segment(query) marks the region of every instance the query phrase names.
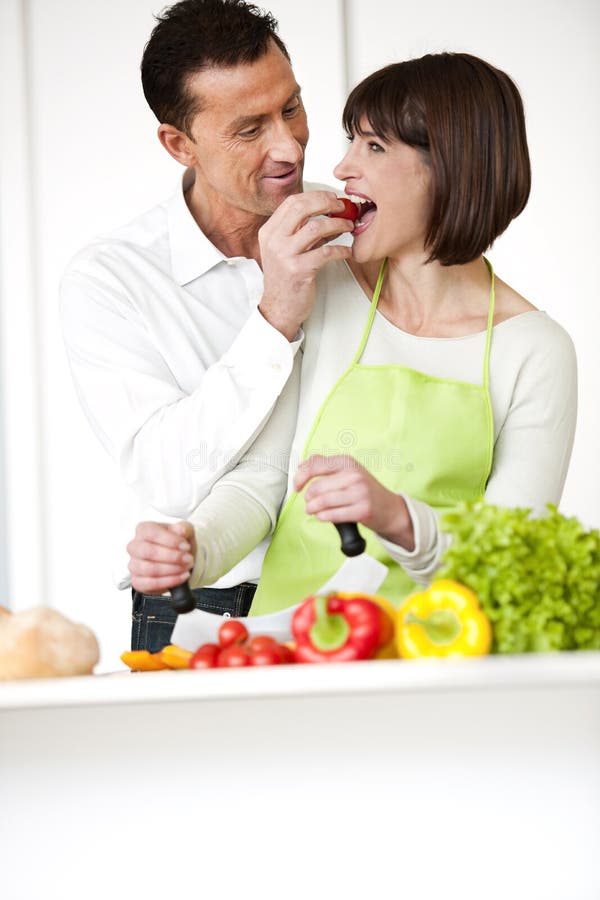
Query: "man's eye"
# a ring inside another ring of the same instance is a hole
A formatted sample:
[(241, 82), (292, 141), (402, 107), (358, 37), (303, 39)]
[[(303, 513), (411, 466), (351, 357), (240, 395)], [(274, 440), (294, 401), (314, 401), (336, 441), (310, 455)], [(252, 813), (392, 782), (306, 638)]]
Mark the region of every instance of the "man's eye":
[(250, 129), (245, 130), (239, 133), (239, 137), (243, 139), (250, 139), (258, 135), (259, 131), (259, 127), (255, 127)]
[(283, 115), (286, 117), (292, 117), (300, 110), (301, 106), (300, 102), (298, 102), (293, 105), (283, 110)]

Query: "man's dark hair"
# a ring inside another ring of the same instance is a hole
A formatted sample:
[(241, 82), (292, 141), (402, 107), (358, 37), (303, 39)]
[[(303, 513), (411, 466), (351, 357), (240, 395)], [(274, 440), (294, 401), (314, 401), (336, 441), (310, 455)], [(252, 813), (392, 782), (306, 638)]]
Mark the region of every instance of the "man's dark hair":
[(464, 264), (480, 256), (524, 208), (530, 194), (531, 176), (523, 106), (519, 91), (509, 76), (478, 57), (463, 53), (441, 53), (390, 65), (370, 75), (354, 88), (345, 105), (342, 121), (348, 134), (361, 133), (361, 120), (368, 121), (371, 130), (384, 139), (401, 141), (418, 149), (429, 166), (432, 174), (432, 202), (426, 241), (431, 260), (437, 259), (443, 265)]
[(190, 136), (191, 121), (201, 108), (199, 101), (191, 96), (188, 89), (188, 80), (195, 72), (214, 67), (231, 67), (241, 64), (250, 64), (266, 54), (272, 42), (290, 59), (287, 49), (277, 34), (278, 23), (270, 13), (242, 0), (182, 0), (156, 16), (157, 23), (144, 50), (141, 65), (143, 91), (149, 105), (159, 122), (172, 125)]

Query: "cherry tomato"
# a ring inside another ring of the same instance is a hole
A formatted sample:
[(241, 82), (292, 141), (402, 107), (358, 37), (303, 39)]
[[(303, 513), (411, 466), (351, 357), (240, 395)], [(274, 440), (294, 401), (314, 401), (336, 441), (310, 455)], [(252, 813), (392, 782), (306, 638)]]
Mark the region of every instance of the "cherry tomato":
[(292, 650), (287, 646), (283, 644), (279, 644), (277, 652), (278, 652), (280, 664), (291, 664), (294, 660), (294, 655)]
[(207, 643), (200, 646), (195, 652), (190, 661), (189, 667), (193, 669), (200, 669), (215, 668), (217, 665), (217, 658), (221, 650), (217, 644)]
[(219, 644), (223, 648), (236, 644), (241, 644), (245, 643), (249, 636), (246, 626), (241, 621), (234, 619), (226, 619), (219, 628), (218, 635)]
[(280, 657), (277, 649), (265, 647), (266, 648), (255, 650), (250, 652), (250, 665), (255, 666), (267, 666), (280, 664)]
[(359, 217), (359, 207), (352, 201), (346, 198), (337, 198), (342, 201), (344, 205), (344, 210), (340, 212), (333, 212), (328, 214), (329, 217), (336, 218), (345, 218), (355, 222)]
[(257, 635), (250, 638), (248, 642), (248, 647), (251, 652), (256, 652), (264, 650), (277, 650), (279, 645), (276, 639), (268, 635)]
[(233, 644), (221, 649), (217, 658), (217, 667), (243, 667), (250, 664), (250, 654), (245, 646), (238, 644)]

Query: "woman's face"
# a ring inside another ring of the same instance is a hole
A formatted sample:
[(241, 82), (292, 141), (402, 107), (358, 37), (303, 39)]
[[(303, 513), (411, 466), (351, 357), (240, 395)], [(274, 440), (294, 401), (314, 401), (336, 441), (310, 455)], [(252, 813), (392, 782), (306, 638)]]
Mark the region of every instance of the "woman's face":
[(367, 202), (362, 215), (354, 228), (353, 258), (360, 262), (388, 257), (395, 259), (424, 253), (424, 240), (430, 207), (430, 170), (419, 151), (400, 141), (385, 141), (373, 133), (369, 121), (363, 118), (360, 123), (362, 134), (355, 133), (348, 151), (334, 171), (335, 178), (346, 183), (346, 193)]

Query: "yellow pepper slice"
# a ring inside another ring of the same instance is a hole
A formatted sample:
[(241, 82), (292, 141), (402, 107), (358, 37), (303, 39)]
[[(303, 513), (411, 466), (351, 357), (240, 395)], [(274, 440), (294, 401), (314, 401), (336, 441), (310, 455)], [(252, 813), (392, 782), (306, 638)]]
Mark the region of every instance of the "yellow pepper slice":
[(483, 655), (488, 654), (492, 640), (492, 629), (489, 619), (480, 606), (476, 594), (469, 588), (455, 581), (441, 579), (433, 582), (428, 590), (410, 595), (396, 613), (396, 643), (399, 656), (403, 658), (437, 657)]
[(170, 644), (164, 647), (159, 654), (162, 661), (169, 669), (184, 669), (189, 668), (189, 664), (192, 657), (193, 653), (178, 646)]
[(121, 654), (120, 658), (128, 667), (134, 671), (154, 671), (168, 668), (167, 664), (161, 658), (160, 653), (151, 653), (145, 649), (140, 651), (127, 651)]

